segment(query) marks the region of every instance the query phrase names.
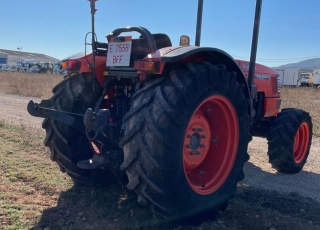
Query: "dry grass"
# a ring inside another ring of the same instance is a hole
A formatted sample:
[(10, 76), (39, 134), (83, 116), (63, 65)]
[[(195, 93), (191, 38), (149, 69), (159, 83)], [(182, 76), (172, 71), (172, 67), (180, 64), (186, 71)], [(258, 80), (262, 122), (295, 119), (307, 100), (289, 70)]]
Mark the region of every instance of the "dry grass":
[[(20, 95), (37, 97), (48, 98), (52, 96), (52, 92), (51, 91), (54, 86), (63, 79), (62, 75), (29, 74), (22, 73), (0, 72), (0, 92)], [(281, 93), (283, 99), (281, 108), (299, 108), (304, 110), (310, 113), (312, 117), (314, 126), (314, 134), (318, 136), (320, 135), (320, 89), (314, 88), (299, 87), (301, 88), (282, 88)]]
[(281, 108), (297, 108), (302, 109), (310, 113), (313, 123), (313, 131), (314, 135), (319, 136), (320, 134), (320, 89), (316, 88), (311, 88), (301, 87), (299, 88), (282, 88), (281, 92), (282, 100), (282, 104)]
[(11, 94), (15, 94), (20, 95), (36, 97), (42, 97), (47, 98), (53, 96), (51, 91), (54, 86), (63, 79), (62, 75), (57, 75), (35, 74), (18, 73), (10, 72), (0, 72), (0, 92)]

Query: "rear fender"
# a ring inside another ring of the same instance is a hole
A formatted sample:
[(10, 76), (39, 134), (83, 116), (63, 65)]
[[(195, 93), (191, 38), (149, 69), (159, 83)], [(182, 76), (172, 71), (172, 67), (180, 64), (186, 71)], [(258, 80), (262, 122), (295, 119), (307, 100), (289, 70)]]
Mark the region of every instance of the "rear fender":
[(191, 46), (184, 47), (178, 46), (180, 47), (166, 47), (146, 56), (143, 60), (150, 61), (155, 61), (160, 62), (159, 71), (154, 74), (162, 74), (163, 70), (164, 70), (165, 66), (191, 61), (205, 61), (209, 62), (213, 64), (221, 64), (225, 65), (228, 71), (233, 71), (237, 73), (237, 81), (246, 85), (245, 95), (248, 99), (250, 97), (250, 93), (248, 85), (245, 76), (235, 60), (231, 56), (225, 52), (216, 48)]
[[(91, 52), (86, 54), (85, 52), (82, 52), (71, 56), (64, 59), (63, 60), (63, 61), (70, 60), (74, 60), (80, 63), (80, 67), (78, 71), (78, 72), (83, 73), (90, 73), (92, 72), (90, 67), (89, 64), (90, 63), (91, 65), (92, 59), (92, 54)], [(95, 56), (95, 61), (96, 69), (95, 71), (97, 80), (98, 80), (101, 85), (102, 87), (104, 82), (106, 78), (103, 74), (104, 69), (105, 71), (106, 61), (106, 56)]]

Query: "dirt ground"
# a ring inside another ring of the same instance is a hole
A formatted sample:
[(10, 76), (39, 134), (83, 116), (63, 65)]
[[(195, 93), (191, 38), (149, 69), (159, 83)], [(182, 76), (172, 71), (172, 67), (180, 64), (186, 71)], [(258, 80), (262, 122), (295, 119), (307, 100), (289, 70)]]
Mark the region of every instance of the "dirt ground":
[[(49, 196), (43, 196), (35, 197), (39, 203), (48, 204), (43, 209), (38, 223), (35, 223), (34, 229), (129, 229), (259, 229), (320, 229), (320, 138), (313, 137), (312, 145), (309, 157), (304, 169), (300, 173), (292, 175), (282, 174), (271, 168), (267, 155), (267, 140), (260, 138), (254, 138), (249, 146), (250, 161), (246, 163), (244, 170), (246, 177), (239, 185), (237, 198), (231, 200), (226, 212), (220, 214), (217, 219), (204, 222), (197, 226), (183, 226), (178, 223), (170, 223), (160, 217), (155, 216), (144, 207), (136, 205), (134, 194), (126, 194), (127, 198), (123, 204), (111, 205), (114, 200), (102, 201), (93, 197), (93, 193), (97, 193), (102, 196), (106, 193), (104, 188), (87, 188), (80, 185), (74, 185), (64, 192), (56, 191)], [(30, 98), (14, 95), (0, 94), (0, 120), (11, 125), (23, 127), (32, 133), (36, 133), (40, 136), (45, 134), (41, 125), (42, 119), (29, 116), (26, 110), (26, 106)], [(119, 186), (109, 190), (121, 196), (121, 189)], [(130, 216), (130, 212), (135, 213), (134, 218)], [(50, 199), (57, 194), (59, 198)], [(105, 204), (109, 207), (108, 211), (105, 210)], [(7, 189), (0, 186), (0, 190)], [(33, 98), (36, 102), (40, 99)], [(83, 210), (83, 206), (88, 208)], [(2, 215), (0, 210), (0, 220)], [(91, 212), (96, 212), (94, 216)], [(70, 226), (65, 228), (62, 226)]]
[[(304, 167), (304, 169), (301, 173), (290, 175), (279, 173), (270, 166), (267, 155), (267, 140), (262, 138), (254, 137), (249, 146), (250, 161), (245, 166), (246, 179), (241, 182), (241, 184), (251, 186), (258, 188), (269, 189), (287, 193), (291, 192), (295, 192), (304, 196), (312, 198), (320, 202), (320, 138), (313, 137), (311, 149), (307, 162)], [(42, 119), (30, 116), (26, 110), (26, 106), (30, 99), (39, 102), (39, 98), (22, 97), (22, 96), (4, 94), (0, 94), (1, 99), (0, 104), (0, 119), (5, 121), (9, 124), (26, 126), (34, 132), (44, 134), (44, 131), (41, 127)]]

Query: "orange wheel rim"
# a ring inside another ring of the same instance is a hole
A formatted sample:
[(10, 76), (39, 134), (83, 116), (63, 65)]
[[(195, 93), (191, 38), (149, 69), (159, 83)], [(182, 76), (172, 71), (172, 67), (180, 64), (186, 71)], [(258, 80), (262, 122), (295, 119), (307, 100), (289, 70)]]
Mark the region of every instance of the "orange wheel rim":
[(293, 153), (295, 162), (298, 164), (302, 162), (304, 160), (307, 153), (310, 139), (310, 130), (308, 124), (305, 122), (303, 122), (299, 127), (299, 128), (295, 136), (294, 144), (293, 149)]
[(190, 120), (185, 134), (183, 150), (183, 162), (185, 175), (190, 187), (197, 193), (203, 195), (208, 195), (218, 190), (224, 183), (227, 179), (233, 167), (237, 152), (239, 140), (239, 127), (237, 115), (231, 102), (223, 96), (216, 95), (206, 98), (197, 108)]

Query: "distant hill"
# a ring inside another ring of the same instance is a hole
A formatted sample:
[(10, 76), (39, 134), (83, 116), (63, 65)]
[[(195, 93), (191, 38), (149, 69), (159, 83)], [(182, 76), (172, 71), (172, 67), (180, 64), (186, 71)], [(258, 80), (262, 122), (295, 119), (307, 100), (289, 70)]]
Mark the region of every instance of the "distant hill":
[(281, 68), (320, 68), (320, 58), (312, 58), (314, 59), (310, 59), (302, 61), (295, 63), (291, 63), (279, 66)]

